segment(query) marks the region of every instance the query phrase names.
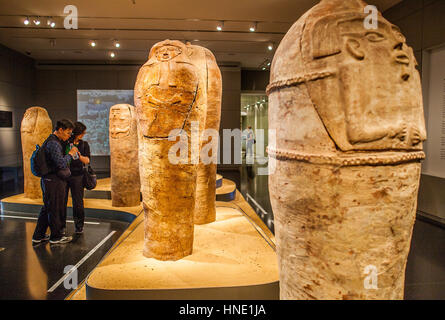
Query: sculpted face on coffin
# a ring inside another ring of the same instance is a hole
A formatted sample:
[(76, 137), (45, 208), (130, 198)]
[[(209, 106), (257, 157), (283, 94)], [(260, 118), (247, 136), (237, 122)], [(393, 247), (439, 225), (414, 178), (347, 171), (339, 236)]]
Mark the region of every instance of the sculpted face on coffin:
[(29, 108), (25, 113), (22, 121), (21, 130), (22, 133), (32, 133), (36, 130), (36, 126), (39, 113), (39, 109), (35, 108)]
[[(424, 121), (420, 77), (416, 69), (417, 63), (412, 50), (407, 44), (398, 27), (392, 24), (379, 15), (378, 20), (378, 29), (366, 29), (363, 22), (366, 17), (361, 3), (355, 6), (356, 1), (346, 1), (341, 3), (347, 9), (356, 11), (340, 12), (326, 15), (317, 20), (308, 22), (303, 31), (301, 42), (301, 60), (296, 58), (293, 66), (280, 65), (280, 61), (274, 61), (275, 70), (279, 70), (281, 77), (307, 83), (308, 92), (321, 119), (337, 148), (342, 151), (363, 150), (422, 150), (422, 141), (426, 140), (426, 131)], [(292, 50), (286, 47), (278, 49), (290, 51), (282, 54), (289, 57), (284, 61), (289, 61)], [(299, 77), (294, 78), (297, 69)]]
[(136, 92), (137, 98), (141, 100), (141, 108), (138, 109), (140, 122), (140, 128), (143, 136), (147, 138), (167, 138), (171, 130), (184, 128), (197, 94), (199, 79), (193, 66), (188, 62), (187, 55), (187, 49), (185, 45), (178, 41), (172, 41), (166, 40), (153, 47), (150, 53), (148, 62), (144, 65), (145, 71), (148, 76), (144, 79), (145, 83), (144, 88), (148, 88), (143, 92)]
[[(280, 297), (284, 299), (404, 299), (405, 270), (416, 214), (421, 165), (420, 161), (425, 157), (421, 142), (426, 139), (420, 79), (412, 49), (408, 47), (398, 28), (378, 15), (378, 29), (367, 29), (364, 24), (366, 3), (360, 0), (322, 0), (292, 26), (278, 47), (271, 68), (271, 83), (268, 87), (269, 99), (269, 129), (276, 130), (277, 144), (269, 149), (270, 164), (277, 169), (269, 177), (269, 191), (273, 213), (280, 271)], [(370, 289), (369, 284), (370, 268), (376, 270), (375, 287)]]
[(129, 107), (125, 106), (121, 106), (117, 107), (116, 106), (110, 110), (110, 133), (112, 138), (115, 139), (126, 137), (130, 134), (132, 116)]

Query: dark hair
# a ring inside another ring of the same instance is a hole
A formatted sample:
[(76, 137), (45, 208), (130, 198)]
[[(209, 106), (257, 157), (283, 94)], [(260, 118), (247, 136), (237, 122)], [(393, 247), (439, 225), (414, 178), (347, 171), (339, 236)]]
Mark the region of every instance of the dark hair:
[(74, 125), (70, 120), (66, 119), (61, 119), (63, 120), (58, 120), (56, 124), (56, 128), (55, 129), (56, 131), (60, 129), (64, 130), (69, 129), (74, 129)]
[(74, 124), (74, 128), (72, 133), (72, 137), (75, 138), (80, 135), (84, 133), (86, 129), (86, 127), (83, 123), (79, 122), (75, 122)]

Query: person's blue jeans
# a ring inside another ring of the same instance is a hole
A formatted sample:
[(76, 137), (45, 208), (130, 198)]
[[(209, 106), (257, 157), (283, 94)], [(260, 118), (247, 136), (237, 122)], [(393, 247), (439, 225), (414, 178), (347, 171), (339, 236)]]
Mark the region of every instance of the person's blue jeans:
[(253, 141), (247, 141), (246, 148), (246, 155), (253, 156), (253, 143), (254, 145)]

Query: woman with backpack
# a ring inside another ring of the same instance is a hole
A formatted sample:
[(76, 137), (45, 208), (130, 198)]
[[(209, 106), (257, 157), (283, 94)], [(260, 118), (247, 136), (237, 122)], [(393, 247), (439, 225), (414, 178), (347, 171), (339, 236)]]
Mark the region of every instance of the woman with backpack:
[[(84, 209), (84, 204), (83, 200), (84, 196), (84, 183), (83, 179), (84, 173), (84, 165), (88, 165), (90, 162), (90, 147), (87, 141), (82, 140), (86, 132), (86, 126), (80, 122), (75, 122), (71, 138), (67, 141), (66, 148), (66, 153), (70, 152), (71, 148), (76, 147), (78, 150), (78, 154), (74, 157), (70, 164), (71, 176), (67, 179), (66, 198), (66, 203), (67, 205), (69, 191), (71, 191), (72, 202), (74, 223), (75, 223), (75, 234), (82, 234), (83, 232), (85, 214)], [(65, 212), (65, 225), (66, 223), (66, 210)]]

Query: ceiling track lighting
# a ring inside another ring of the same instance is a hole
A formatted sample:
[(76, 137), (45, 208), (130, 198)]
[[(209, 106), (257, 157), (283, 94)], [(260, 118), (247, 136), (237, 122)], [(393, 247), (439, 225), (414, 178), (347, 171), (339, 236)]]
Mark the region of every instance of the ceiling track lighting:
[(224, 26), (224, 21), (222, 21), (218, 23), (217, 28), (216, 26), (217, 31), (222, 31)]
[(56, 23), (53, 18), (52, 16), (46, 16), (42, 17), (38, 16), (26, 16), (23, 22), (24, 24), (24, 25), (28, 26), (31, 24), (31, 20), (36, 26), (40, 26), (42, 22), (46, 17), (46, 26), (51, 27), (49, 28), (54, 28), (56, 27)]
[(111, 58), (115, 58), (116, 54), (113, 52), (111, 52), (110, 55)]
[(274, 47), (273, 43), (270, 43), (268, 46), (268, 50), (271, 51), (272, 51)]
[(91, 48), (92, 47), (96, 47), (97, 44), (96, 41), (92, 40), (90, 43)]
[(258, 29), (257, 28), (258, 23), (256, 21), (254, 24), (250, 26), (250, 29), (249, 27), (250, 32), (254, 32)]
[(47, 24), (47, 25), (51, 27), (52, 28), (54, 28), (56, 25), (54, 21), (53, 21), (51, 17), (49, 19), (48, 17)]
[(263, 70), (264, 71), (268, 69), (270, 67), (271, 63), (270, 59), (266, 59), (257, 67)]
[(116, 40), (114, 41), (114, 45), (116, 48), (120, 48), (120, 44), (118, 40)]

